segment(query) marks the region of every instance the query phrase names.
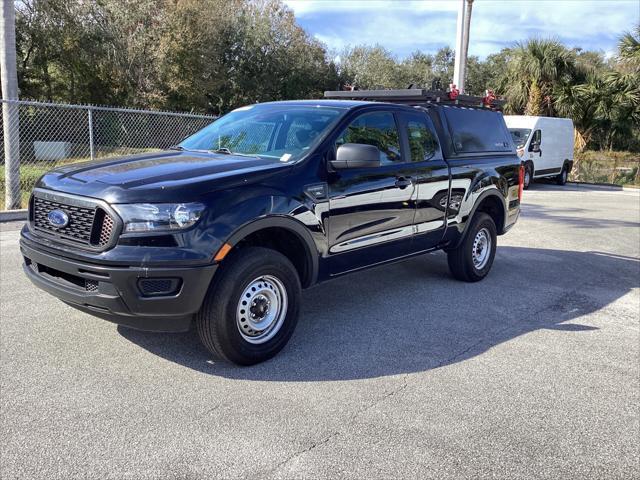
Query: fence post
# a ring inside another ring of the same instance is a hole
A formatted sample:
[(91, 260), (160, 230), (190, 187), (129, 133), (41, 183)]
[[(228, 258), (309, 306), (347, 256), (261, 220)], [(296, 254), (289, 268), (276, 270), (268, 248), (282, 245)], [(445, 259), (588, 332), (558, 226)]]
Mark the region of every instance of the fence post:
[(20, 176), (19, 119), (19, 104), (10, 101), (18, 99), (18, 90), (16, 66), (15, 31), (15, 17), (14, 2), (10, 0), (2, 0), (0, 7), (0, 70), (2, 97), (2, 109), (4, 144), (5, 182), (5, 209), (16, 209), (21, 207)]
[(89, 137), (90, 155), (91, 160), (94, 160), (94, 149), (93, 128), (93, 118), (92, 109), (90, 108), (89, 107), (88, 112)]

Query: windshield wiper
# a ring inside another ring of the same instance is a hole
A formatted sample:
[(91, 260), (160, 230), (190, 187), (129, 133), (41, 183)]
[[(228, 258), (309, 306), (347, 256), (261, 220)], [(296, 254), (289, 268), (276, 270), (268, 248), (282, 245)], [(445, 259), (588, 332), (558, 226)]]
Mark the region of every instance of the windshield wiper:
[(209, 150), (213, 153), (239, 156), (255, 158), (261, 158), (257, 155), (248, 154), (236, 152), (231, 151), (229, 148), (225, 147), (218, 147), (220, 148)]
[(218, 147), (220, 148), (210, 150), (214, 153), (226, 154), (230, 155), (234, 153), (228, 148), (224, 147)]
[(185, 151), (186, 149), (182, 146), (178, 145), (174, 145), (167, 148), (170, 150)]

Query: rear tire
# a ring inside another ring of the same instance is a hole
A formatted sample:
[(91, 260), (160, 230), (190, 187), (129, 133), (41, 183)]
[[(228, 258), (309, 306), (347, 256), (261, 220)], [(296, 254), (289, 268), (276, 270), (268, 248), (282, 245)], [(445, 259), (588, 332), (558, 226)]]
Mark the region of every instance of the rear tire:
[(300, 280), (293, 264), (281, 253), (263, 247), (248, 247), (232, 253), (220, 266), (208, 291), (200, 311), (195, 315), (198, 334), (203, 344), (210, 352), (224, 360), (241, 365), (252, 365), (266, 360), (276, 355), (287, 343), (293, 333), (298, 320), (301, 290)]
[(482, 212), (475, 214), (461, 244), (456, 248), (447, 252), (448, 256), (448, 263), (451, 273), (456, 279), (467, 282), (477, 282), (486, 277), (491, 269), (495, 255), (497, 243), (497, 232), (494, 220), (487, 214)]
[(562, 186), (566, 184), (567, 183), (568, 175), (568, 169), (566, 163), (563, 167), (561, 172), (557, 177), (556, 181), (558, 185)]

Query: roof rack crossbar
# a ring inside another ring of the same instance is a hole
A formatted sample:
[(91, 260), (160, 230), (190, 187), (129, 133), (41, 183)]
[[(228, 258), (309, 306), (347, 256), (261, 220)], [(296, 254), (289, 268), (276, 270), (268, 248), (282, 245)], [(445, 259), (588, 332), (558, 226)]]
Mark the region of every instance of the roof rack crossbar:
[(411, 105), (430, 104), (442, 104), (466, 106), (480, 108), (486, 108), (501, 109), (505, 102), (504, 100), (493, 100), (489, 108), (485, 103), (483, 97), (474, 96), (459, 94), (455, 99), (451, 99), (448, 92), (440, 90), (430, 90), (418, 88), (412, 88), (410, 89), (368, 90), (340, 91), (324, 91), (324, 97), (328, 99), (344, 99), (357, 100), (380, 101), (394, 103)]

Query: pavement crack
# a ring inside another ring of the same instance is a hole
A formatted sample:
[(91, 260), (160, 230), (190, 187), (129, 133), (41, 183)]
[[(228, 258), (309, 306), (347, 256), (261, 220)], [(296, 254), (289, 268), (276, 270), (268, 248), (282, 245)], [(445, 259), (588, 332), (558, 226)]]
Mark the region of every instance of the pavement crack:
[[(269, 475), (274, 473), (280, 469), (293, 460), (313, 450), (318, 447), (323, 445), (329, 442), (333, 438), (339, 435), (340, 431), (336, 431), (323, 438), (318, 441), (313, 442), (311, 445), (301, 450), (295, 452), (279, 463), (267, 471), (264, 475)], [(260, 474), (259, 474), (253, 478), (265, 478)]]
[[(295, 452), (271, 468), (263, 474), (258, 474), (252, 478), (263, 478), (276, 472), (293, 460), (302, 456), (326, 444), (336, 437), (340, 435), (340, 431), (335, 431), (317, 441), (315, 441), (305, 448)], [(375, 407), (381, 403), (393, 397), (403, 391), (408, 387), (408, 374), (403, 376), (401, 385), (387, 392), (377, 399), (366, 406), (358, 410), (352, 415), (348, 419), (343, 425), (342, 430), (346, 426), (351, 425), (356, 421), (359, 416)]]

